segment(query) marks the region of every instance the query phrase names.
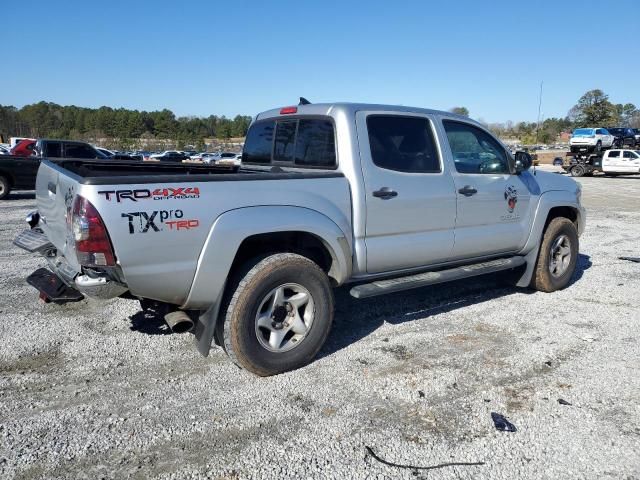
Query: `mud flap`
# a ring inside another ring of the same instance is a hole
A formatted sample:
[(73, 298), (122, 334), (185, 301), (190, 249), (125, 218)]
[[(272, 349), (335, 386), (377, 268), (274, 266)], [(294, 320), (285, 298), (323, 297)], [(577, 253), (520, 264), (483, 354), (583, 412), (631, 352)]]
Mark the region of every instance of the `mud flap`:
[(524, 258), (526, 262), (526, 268), (520, 278), (516, 284), (517, 287), (526, 288), (530, 285), (534, 272), (540, 247), (540, 241), (537, 247), (532, 249)]
[(27, 277), (26, 281), (40, 292), (42, 299), (57, 303), (76, 302), (83, 299), (84, 295), (77, 290), (67, 285), (56, 275), (46, 268), (40, 268)]

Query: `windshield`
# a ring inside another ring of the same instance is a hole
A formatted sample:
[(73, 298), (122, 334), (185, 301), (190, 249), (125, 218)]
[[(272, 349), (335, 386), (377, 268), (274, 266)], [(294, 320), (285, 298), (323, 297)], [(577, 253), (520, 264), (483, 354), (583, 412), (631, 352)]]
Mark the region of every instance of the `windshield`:
[(593, 135), (594, 133), (594, 129), (586, 128), (580, 128), (582, 129), (577, 129), (573, 131), (573, 136), (586, 136)]
[(611, 134), (618, 135), (623, 134), (623, 129), (621, 128), (610, 128), (612, 129), (608, 129)]

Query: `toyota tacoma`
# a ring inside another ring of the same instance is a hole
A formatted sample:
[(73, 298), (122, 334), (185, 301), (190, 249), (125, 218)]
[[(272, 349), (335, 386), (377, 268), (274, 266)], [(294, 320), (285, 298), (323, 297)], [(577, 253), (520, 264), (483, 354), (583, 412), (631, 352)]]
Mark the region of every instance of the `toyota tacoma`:
[(570, 178), (531, 169), (531, 156), (521, 151), (513, 157), (499, 140), (480, 123), (451, 113), (410, 107), (343, 103), (303, 104), (266, 111), (256, 116), (248, 132), (240, 166), (211, 166), (191, 164), (149, 164), (68, 159), (40, 164), (36, 188), (37, 210), (28, 216), (29, 228), (17, 237), (14, 243), (47, 259), (49, 269), (35, 271), (27, 280), (41, 291), (42, 298), (55, 302), (81, 299), (84, 295), (103, 299), (121, 296), (139, 299), (143, 306), (163, 306), (167, 322), (177, 330), (193, 325), (197, 349), (206, 356), (213, 343), (220, 345), (235, 363), (259, 375), (270, 375), (298, 368), (310, 362), (322, 347), (330, 331), (334, 313), (333, 287), (349, 284), (354, 298), (365, 298), (500, 271), (516, 285), (551, 293), (568, 285), (576, 268), (580, 235), (586, 225), (580, 185)]

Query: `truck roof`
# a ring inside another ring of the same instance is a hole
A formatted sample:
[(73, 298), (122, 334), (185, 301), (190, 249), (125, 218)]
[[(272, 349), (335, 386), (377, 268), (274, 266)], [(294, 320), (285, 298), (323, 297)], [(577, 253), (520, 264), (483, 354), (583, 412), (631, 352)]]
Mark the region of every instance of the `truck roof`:
[[(265, 111), (260, 113), (256, 116), (256, 120), (279, 117), (294, 113), (297, 115), (333, 115), (337, 113), (343, 113), (353, 115), (358, 111), (367, 110), (402, 112), (444, 115), (451, 118), (459, 118), (460, 120), (469, 121), (481, 125), (476, 121), (464, 116), (449, 112), (438, 110), (407, 106), (363, 103), (335, 102), (337, 103), (323, 103), (300, 105), (295, 105), (277, 108)], [(282, 108), (296, 108), (296, 112), (291, 112), (287, 114), (281, 114)]]

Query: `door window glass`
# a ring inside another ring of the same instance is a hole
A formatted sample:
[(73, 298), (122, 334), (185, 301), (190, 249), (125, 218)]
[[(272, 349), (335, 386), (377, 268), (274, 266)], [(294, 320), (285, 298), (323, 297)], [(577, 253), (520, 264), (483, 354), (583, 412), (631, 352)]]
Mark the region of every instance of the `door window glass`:
[(620, 152), (618, 151), (610, 151), (608, 157), (611, 158), (619, 158), (620, 154)]
[(68, 158), (80, 158), (89, 159), (97, 157), (96, 152), (90, 147), (86, 145), (78, 144), (67, 144), (65, 147), (65, 156)]
[(481, 129), (469, 124), (456, 121), (444, 120), (443, 123), (451, 149), (456, 169), (459, 173), (468, 174), (502, 174), (511, 173), (506, 152), (499, 142), (486, 132)]
[(396, 115), (372, 115), (367, 118), (367, 127), (373, 163), (377, 166), (385, 169), (411, 173), (441, 173), (440, 159), (436, 148), (433, 134), (429, 120), (421, 117), (408, 117)]
[(635, 155), (630, 151), (625, 151), (623, 156), (625, 157), (623, 158), (635, 158)]
[(51, 157), (62, 157), (61, 148), (61, 144), (57, 142), (49, 142), (51, 143), (47, 143), (46, 150), (46, 156)]

